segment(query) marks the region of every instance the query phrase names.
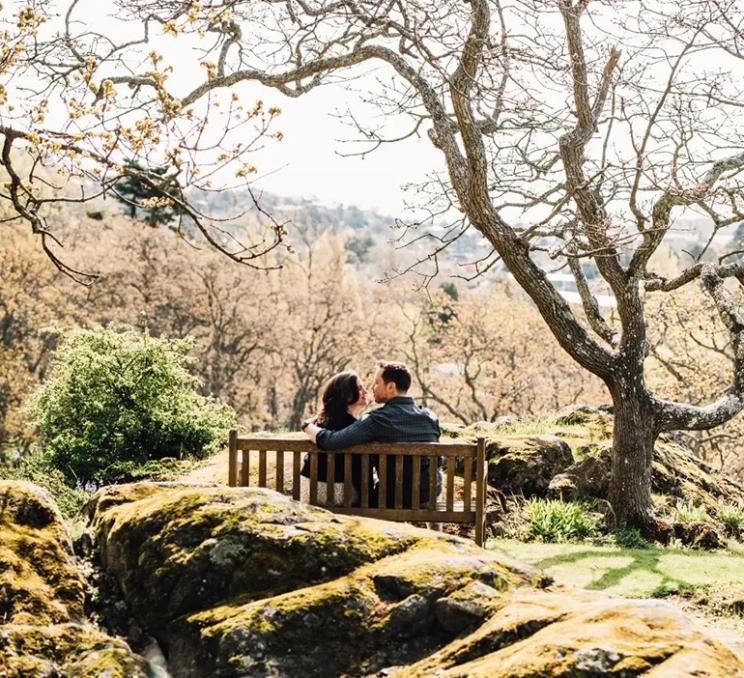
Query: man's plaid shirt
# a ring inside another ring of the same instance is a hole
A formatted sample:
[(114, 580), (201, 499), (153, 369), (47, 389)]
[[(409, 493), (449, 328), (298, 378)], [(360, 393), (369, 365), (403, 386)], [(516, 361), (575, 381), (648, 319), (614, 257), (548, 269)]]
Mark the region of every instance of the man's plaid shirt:
[(322, 429), (317, 433), (316, 442), (319, 448), (328, 451), (339, 450), (369, 442), (438, 442), (441, 432), (437, 416), (430, 410), (416, 405), (410, 396), (398, 396), (389, 400), (381, 407), (372, 411), (364, 418), (339, 431)]

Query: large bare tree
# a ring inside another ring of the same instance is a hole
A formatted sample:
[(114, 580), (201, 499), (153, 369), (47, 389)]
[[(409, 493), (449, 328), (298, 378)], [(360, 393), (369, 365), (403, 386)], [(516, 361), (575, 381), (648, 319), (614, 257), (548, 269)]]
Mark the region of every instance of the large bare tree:
[[(296, 98), (319, 86), (375, 68), (376, 91), (369, 96), (395, 125), (371, 129), (355, 116), (368, 152), (386, 143), (422, 134), (441, 152), (442, 167), (419, 192), (432, 220), (458, 213), (426, 259), (436, 267), (436, 255), (471, 227), (482, 235), (484, 248), (475, 273), (501, 262), (532, 299), (557, 341), (574, 360), (604, 381), (613, 399), (615, 418), (611, 501), (619, 521), (654, 528), (649, 479), (655, 439), (664, 431), (708, 429), (732, 418), (744, 408), (744, 315), (735, 278), (744, 279), (742, 257), (723, 256), (709, 264), (693, 258), (671, 277), (655, 273), (651, 257), (683, 217), (707, 222), (711, 241), (722, 238), (742, 218), (744, 150), (740, 121), (744, 100), (739, 73), (744, 66), (744, 17), (735, 0), (645, 0), (616, 3), (593, 0), (227, 0), (130, 0), (120, 3), (120, 14), (188, 40), (203, 38), (205, 79), (183, 92), (172, 92), (161, 71), (132, 73), (122, 69), (107, 79), (113, 88), (128, 86), (139, 96), (185, 108), (204, 97), (252, 80)], [(730, 335), (732, 361), (729, 387), (704, 406), (666, 401), (651, 393), (644, 378), (648, 321), (644, 301), (646, 293), (661, 294), (687, 284), (701, 284)], [(122, 47), (91, 37), (82, 53), (70, 35), (76, 5), (72, 3), (65, 36), (42, 47), (34, 61), (40, 77), (59, 82), (70, 62), (78, 69), (90, 59), (104, 74), (108, 63), (119, 65)], [(569, 305), (548, 279), (547, 271), (563, 267), (572, 272), (583, 302), (583, 315)], [(587, 277), (596, 271), (616, 301), (617, 322), (604, 317)], [(101, 81), (95, 90), (105, 96), (107, 87)]]

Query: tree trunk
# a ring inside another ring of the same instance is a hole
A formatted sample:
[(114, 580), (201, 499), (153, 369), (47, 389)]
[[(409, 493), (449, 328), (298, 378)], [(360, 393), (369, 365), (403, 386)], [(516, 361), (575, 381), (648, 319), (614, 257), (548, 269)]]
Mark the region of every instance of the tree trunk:
[(614, 414), (612, 467), (609, 492), (609, 499), (614, 511), (617, 525), (627, 525), (640, 528), (644, 533), (653, 532), (655, 524), (651, 496), (651, 468), (654, 450), (654, 444), (658, 435), (654, 414), (646, 398), (640, 397), (626, 385), (622, 388), (613, 389)]
[(292, 409), (290, 415), (287, 420), (286, 425), (291, 432), (299, 429), (303, 421), (307, 405), (312, 400), (309, 386), (305, 385), (300, 385), (293, 398), (292, 405)]

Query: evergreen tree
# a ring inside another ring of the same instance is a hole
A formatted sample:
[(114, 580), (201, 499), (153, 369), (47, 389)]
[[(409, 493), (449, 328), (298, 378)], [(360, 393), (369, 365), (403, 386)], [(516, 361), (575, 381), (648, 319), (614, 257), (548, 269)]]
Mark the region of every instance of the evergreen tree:
[[(161, 205), (150, 208), (140, 207), (142, 203), (150, 199), (163, 196), (163, 191), (170, 193), (175, 197), (180, 197), (180, 188), (174, 180), (165, 183), (159, 190), (134, 176), (126, 176), (115, 184), (115, 198), (125, 206), (125, 212), (132, 218), (141, 217), (149, 226), (169, 225), (177, 219), (181, 211), (177, 206)], [(168, 167), (154, 167), (147, 171), (157, 179), (166, 178)], [(146, 168), (134, 162), (128, 162), (127, 166), (142, 172)]]

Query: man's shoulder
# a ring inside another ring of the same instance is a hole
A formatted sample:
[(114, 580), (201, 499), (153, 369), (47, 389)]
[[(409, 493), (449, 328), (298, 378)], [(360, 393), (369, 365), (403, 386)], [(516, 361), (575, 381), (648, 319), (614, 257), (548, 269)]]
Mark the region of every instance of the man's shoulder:
[(397, 401), (387, 402), (380, 407), (370, 411), (365, 415), (365, 419), (370, 419), (373, 421), (394, 421), (404, 419), (426, 417), (438, 421), (438, 418), (434, 411), (429, 408), (418, 405), (411, 399), (403, 402)]
[(425, 415), (433, 419), (438, 420), (436, 413), (431, 409), (427, 407), (417, 404), (413, 401), (413, 411), (421, 415)]
[[(412, 399), (407, 402), (398, 404), (399, 406), (394, 409), (396, 418), (411, 419), (430, 419), (438, 422), (438, 417), (431, 409), (417, 404)], [(391, 415), (393, 411), (391, 407)]]
[(386, 419), (390, 417), (391, 409), (386, 403), (380, 407), (371, 410), (364, 415), (360, 421), (378, 421)]
[(435, 412), (431, 409), (427, 407), (419, 406), (419, 409), (433, 419), (438, 421), (438, 417)]

